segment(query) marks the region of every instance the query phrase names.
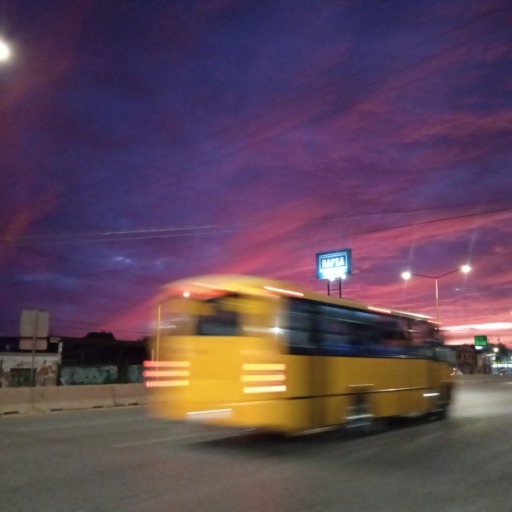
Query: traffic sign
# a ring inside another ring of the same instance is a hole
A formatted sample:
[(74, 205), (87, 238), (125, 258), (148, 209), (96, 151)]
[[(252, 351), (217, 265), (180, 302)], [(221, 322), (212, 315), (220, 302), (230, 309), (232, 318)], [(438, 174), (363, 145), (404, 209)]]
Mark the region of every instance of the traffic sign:
[(488, 345), (488, 342), (487, 335), (475, 335), (474, 338), (474, 345), (477, 347), (484, 347)]

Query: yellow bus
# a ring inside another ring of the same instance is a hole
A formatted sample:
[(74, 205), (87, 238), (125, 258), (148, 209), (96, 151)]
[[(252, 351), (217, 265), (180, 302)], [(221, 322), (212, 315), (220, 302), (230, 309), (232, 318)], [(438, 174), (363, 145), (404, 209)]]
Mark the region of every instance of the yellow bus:
[(158, 308), (157, 332), (152, 343), (152, 358), (144, 363), (145, 385), (152, 390), (156, 413), (168, 419), (204, 422), (218, 425), (266, 429), (289, 434), (342, 425), (369, 430), (386, 418), (398, 416), (429, 415), (444, 418), (450, 403), (452, 383), (451, 351), (436, 338), (437, 326), (425, 316), (375, 307), (359, 302), (314, 293), (284, 282), (254, 276), (220, 275), (186, 279), (170, 284)]

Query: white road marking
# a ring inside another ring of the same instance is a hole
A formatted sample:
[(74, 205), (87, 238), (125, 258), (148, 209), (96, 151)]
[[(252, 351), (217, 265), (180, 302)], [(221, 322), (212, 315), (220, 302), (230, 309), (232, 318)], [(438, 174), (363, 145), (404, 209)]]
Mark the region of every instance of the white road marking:
[(242, 431), (238, 431), (235, 433), (229, 434), (225, 434), (201, 433), (182, 435), (174, 436), (170, 436), (162, 438), (157, 438), (145, 440), (131, 442), (113, 445), (113, 448), (123, 448), (136, 446), (141, 445), (153, 444), (162, 442), (171, 441), (176, 441), (189, 439), (196, 438), (202, 438), (206, 441), (220, 440), (226, 438), (231, 438), (239, 436), (249, 432), (253, 431), (253, 429), (247, 429)]

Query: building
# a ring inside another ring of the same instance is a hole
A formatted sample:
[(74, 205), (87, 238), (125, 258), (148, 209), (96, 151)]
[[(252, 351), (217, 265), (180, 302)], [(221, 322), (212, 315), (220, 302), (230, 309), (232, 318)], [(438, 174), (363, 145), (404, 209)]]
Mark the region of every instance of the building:
[(456, 352), (456, 359), (457, 369), (464, 374), (487, 374), (492, 373), (492, 356), (486, 351), (477, 351), (474, 345), (465, 344), (457, 347)]
[(25, 342), (21, 344), (19, 337), (0, 337), (0, 387), (44, 386), (59, 385), (123, 383), (142, 381), (142, 363), (147, 357), (147, 340), (128, 341), (115, 339), (112, 333), (99, 332), (101, 333), (90, 333), (83, 338), (55, 337), (43, 340), (39, 340), (35, 350)]

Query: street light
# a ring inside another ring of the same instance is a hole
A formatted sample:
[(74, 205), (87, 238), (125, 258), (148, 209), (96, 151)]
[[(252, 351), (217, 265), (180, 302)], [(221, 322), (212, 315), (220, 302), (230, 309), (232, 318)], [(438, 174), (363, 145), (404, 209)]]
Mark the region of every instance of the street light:
[(0, 37), (0, 62), (5, 61), (6, 61), (10, 58), (11, 52), (9, 45), (3, 40)]
[(408, 280), (412, 277), (421, 277), (430, 279), (435, 281), (435, 296), (436, 318), (436, 322), (439, 326), (439, 294), (438, 283), (439, 279), (457, 272), (461, 272), (467, 274), (472, 270), (470, 265), (466, 264), (458, 268), (437, 276), (432, 276), (420, 274), (412, 273), (410, 271), (406, 271), (402, 272), (401, 276), (404, 280)]

